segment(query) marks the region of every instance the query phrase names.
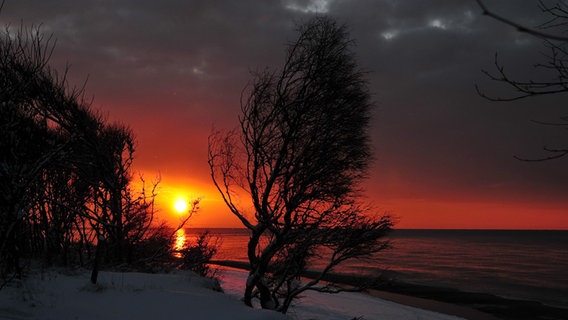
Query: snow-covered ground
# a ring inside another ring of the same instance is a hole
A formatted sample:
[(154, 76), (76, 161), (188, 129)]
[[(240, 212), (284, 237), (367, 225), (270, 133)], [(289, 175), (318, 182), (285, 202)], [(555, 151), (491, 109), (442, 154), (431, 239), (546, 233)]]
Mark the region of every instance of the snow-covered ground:
[(88, 271), (49, 271), (29, 275), (24, 281), (15, 281), (0, 290), (0, 319), (139, 319), (193, 319), (292, 320), (296, 319), (349, 320), (358, 317), (367, 320), (381, 319), (396, 320), (418, 319), (425, 320), (454, 320), (459, 318), (405, 306), (382, 300), (361, 293), (343, 293), (336, 295), (309, 293), (285, 316), (276, 312), (247, 308), (240, 300), (246, 274), (238, 270), (221, 270), (222, 284), (225, 294), (212, 290), (210, 282), (191, 273), (181, 271), (169, 274), (158, 274), (103, 272), (99, 273), (99, 283), (93, 286), (89, 281), (90, 275)]

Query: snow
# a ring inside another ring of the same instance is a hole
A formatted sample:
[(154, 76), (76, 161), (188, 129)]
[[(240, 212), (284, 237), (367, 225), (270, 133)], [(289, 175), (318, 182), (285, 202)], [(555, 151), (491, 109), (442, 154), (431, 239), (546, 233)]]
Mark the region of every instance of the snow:
[(287, 316), (271, 311), (247, 308), (240, 300), (247, 276), (245, 272), (237, 270), (221, 270), (221, 283), (225, 293), (213, 291), (211, 281), (197, 276), (190, 272), (182, 271), (166, 274), (100, 272), (98, 285), (92, 285), (89, 281), (91, 274), (87, 271), (64, 271), (51, 269), (47, 271), (34, 273), (23, 280), (15, 280), (0, 290), (0, 319), (78, 319), (82, 320), (95, 319), (174, 319), (178, 318), (205, 319), (281, 320), (312, 319), (347, 320), (357, 317), (367, 320), (381, 319), (398, 320), (418, 319), (425, 320), (455, 320), (459, 318), (405, 306), (382, 300), (360, 293), (343, 293), (336, 295), (330, 295), (310, 292), (296, 305), (290, 310)]
[[(424, 310), (398, 304), (370, 296), (363, 293), (359, 293), (345, 292), (337, 294), (327, 294), (311, 291), (304, 294), (302, 298), (288, 313), (290, 319), (346, 320), (357, 318), (368, 320), (413, 320), (417, 319), (424, 320), (455, 320), (462, 319), (457, 317)], [(235, 296), (240, 297), (244, 291), (244, 285), (246, 278), (246, 273), (242, 271), (234, 269), (224, 269), (221, 273), (221, 283), (225, 293)]]
[(50, 271), (31, 276), (26, 280), (4, 288), (0, 292), (0, 319), (82, 319), (172, 319), (179, 318), (204, 319), (240, 319), (265, 320), (286, 319), (278, 313), (262, 310), (254, 310), (247, 307), (236, 297), (211, 290), (210, 282), (189, 272), (177, 272), (173, 274), (157, 274), (100, 272), (98, 285), (93, 285), (89, 282), (90, 276), (89, 272), (79, 272), (71, 275)]

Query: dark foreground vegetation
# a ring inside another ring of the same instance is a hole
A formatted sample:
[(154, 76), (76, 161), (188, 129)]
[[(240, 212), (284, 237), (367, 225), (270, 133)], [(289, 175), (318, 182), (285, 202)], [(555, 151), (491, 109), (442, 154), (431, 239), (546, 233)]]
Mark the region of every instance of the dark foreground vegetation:
[[(179, 263), (170, 255), (174, 231), (154, 221), (156, 189), (159, 179), (149, 185), (141, 175), (136, 179), (132, 169), (135, 149), (135, 138), (131, 128), (121, 123), (109, 123), (85, 98), (83, 90), (68, 86), (66, 72), (60, 73), (50, 67), (49, 61), (54, 48), (52, 37), (46, 37), (36, 28), (22, 28), (6, 27), (0, 35), (0, 288), (11, 278), (20, 277), (33, 261), (44, 267), (55, 265), (91, 267), (97, 257), (96, 265), (105, 265), (117, 268), (136, 268), (150, 270)], [(196, 244), (197, 250), (182, 250), (183, 266), (191, 268), (203, 257), (196, 257), (200, 253), (210, 254), (207, 241)], [(188, 212), (189, 216), (199, 208), (197, 200)]]

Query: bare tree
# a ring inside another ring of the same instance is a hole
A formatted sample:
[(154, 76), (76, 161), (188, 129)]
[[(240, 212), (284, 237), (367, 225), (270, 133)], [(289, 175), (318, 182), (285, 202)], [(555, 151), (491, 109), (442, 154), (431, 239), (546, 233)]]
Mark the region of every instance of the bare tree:
[[(46, 229), (38, 233), (30, 233), (32, 223), (42, 220), (35, 215), (41, 207), (41, 199), (45, 197), (46, 186), (44, 178), (47, 171), (55, 169), (57, 163), (62, 163), (74, 143), (70, 133), (64, 140), (57, 124), (47, 117), (46, 108), (56, 106), (64, 108), (75, 101), (73, 95), (61, 95), (65, 87), (65, 81), (56, 79), (47, 65), (53, 46), (51, 38), (44, 38), (37, 29), (22, 29), (12, 34), (7, 28), (0, 36), (0, 195), (0, 275), (5, 276), (13, 271), (17, 274), (21, 272), (20, 258), (42, 243), (33, 235), (45, 236)], [(43, 220), (42, 227), (46, 228), (47, 224)]]
[[(477, 1), (484, 14), (507, 25), (514, 27), (519, 31), (534, 36), (543, 40), (543, 44), (548, 54), (544, 55), (545, 61), (535, 64), (535, 68), (543, 70), (549, 75), (549, 80), (519, 79), (512, 78), (505, 70), (505, 66), (499, 61), (497, 53), (494, 61), (496, 72), (483, 71), (489, 79), (505, 84), (511, 87), (515, 93), (507, 97), (497, 97), (485, 93), (476, 85), (477, 92), (483, 97), (492, 101), (514, 101), (531, 97), (568, 93), (568, 37), (564, 36), (568, 28), (568, 5), (564, 2), (558, 2), (551, 6), (539, 0), (539, 8), (550, 16), (549, 20), (533, 28), (525, 26), (508, 18), (491, 11), (481, 0)], [(558, 148), (544, 147), (545, 151), (549, 152), (550, 156), (533, 160), (521, 159), (527, 161), (539, 161), (556, 159), (568, 155), (568, 146)], [(534, 121), (541, 124), (557, 126), (568, 128), (568, 116), (560, 116), (558, 123), (553, 123)]]
[(156, 183), (149, 194), (144, 190), (139, 194), (132, 190), (131, 182), (134, 147), (134, 136), (129, 127), (121, 124), (108, 124), (102, 116), (90, 108), (90, 103), (84, 99), (83, 89), (69, 88), (66, 78), (67, 69), (63, 74), (59, 74), (49, 66), (49, 60), (54, 47), (53, 38), (44, 36), (38, 28), (22, 28), (16, 29), (6, 27), (0, 35), (0, 277), (22, 273), (20, 258), (43, 255), (47, 264), (57, 257), (66, 264), (71, 243), (81, 242), (81, 253), (90, 246), (97, 232), (107, 238), (114, 261), (121, 262), (127, 259), (133, 247), (144, 238), (153, 218)]
[[(306, 290), (333, 291), (328, 287), (317, 287), (324, 275), (345, 260), (366, 257), (387, 247), (387, 242), (380, 240), (393, 224), (389, 217), (377, 217), (358, 203), (359, 183), (365, 176), (371, 157), (368, 133), (371, 103), (363, 73), (358, 70), (346, 29), (328, 18), (318, 17), (300, 27), (297, 41), (288, 45), (284, 66), (280, 71), (264, 71), (255, 74), (253, 82), (243, 92), (241, 103), (240, 130), (213, 133), (209, 140), (209, 163), (214, 183), (231, 211), (251, 233), (247, 252), (251, 270), (246, 283), (244, 303), (252, 307), (254, 297), (259, 296), (262, 307), (286, 312), (293, 299)], [(307, 283), (297, 281), (315, 257), (326, 262), (319, 275)]]

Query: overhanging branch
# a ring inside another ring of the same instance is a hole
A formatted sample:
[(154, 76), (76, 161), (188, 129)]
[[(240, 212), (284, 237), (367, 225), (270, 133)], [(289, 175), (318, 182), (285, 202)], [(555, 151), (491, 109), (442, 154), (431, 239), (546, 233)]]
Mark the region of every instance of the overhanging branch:
[(482, 0), (476, 0), (478, 4), (482, 10), (483, 15), (490, 17), (505, 24), (513, 27), (517, 29), (517, 31), (531, 35), (539, 38), (553, 40), (564, 41), (568, 41), (568, 37), (564, 36), (557, 35), (549, 33), (541, 32), (532, 28), (527, 27), (520, 24), (495, 13), (489, 10)]

